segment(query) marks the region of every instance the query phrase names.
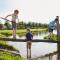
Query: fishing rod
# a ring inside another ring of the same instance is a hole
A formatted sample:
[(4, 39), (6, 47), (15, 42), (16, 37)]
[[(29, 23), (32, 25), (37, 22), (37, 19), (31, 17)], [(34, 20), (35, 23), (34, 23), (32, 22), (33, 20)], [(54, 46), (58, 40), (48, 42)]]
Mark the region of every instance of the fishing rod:
[(16, 23), (16, 22), (8, 20), (8, 19), (1, 17), (0, 18), (10, 22)]
[(0, 18), (10, 22), (15, 23), (18, 27), (20, 24), (13, 21), (11, 21), (8, 19), (1, 17)]

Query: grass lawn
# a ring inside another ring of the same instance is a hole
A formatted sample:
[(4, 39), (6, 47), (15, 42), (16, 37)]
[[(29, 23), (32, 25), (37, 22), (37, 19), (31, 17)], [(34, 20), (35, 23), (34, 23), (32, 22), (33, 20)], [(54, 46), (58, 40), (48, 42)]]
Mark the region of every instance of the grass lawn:
[[(11, 30), (0, 30), (0, 34), (1, 34), (4, 36), (8, 36), (12, 35), (13, 31)], [(49, 30), (46, 28), (42, 29), (30, 29), (33, 34), (35, 34), (39, 32), (47, 32)], [(25, 30), (27, 29), (19, 29), (21, 30), (16, 30), (17, 32), (16, 31), (17, 35), (21, 36), (25, 35), (27, 31)], [(0, 35), (0, 36), (1, 36), (2, 35)]]

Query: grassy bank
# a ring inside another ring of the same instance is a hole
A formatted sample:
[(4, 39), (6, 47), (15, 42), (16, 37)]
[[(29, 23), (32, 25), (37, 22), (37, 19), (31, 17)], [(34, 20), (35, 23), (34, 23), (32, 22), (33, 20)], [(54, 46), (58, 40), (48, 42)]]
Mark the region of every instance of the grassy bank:
[[(0, 34), (4, 36), (11, 36), (13, 32), (12, 30), (0, 30)], [(33, 34), (33, 35), (39, 32), (47, 32), (49, 30), (45, 28), (43, 29), (30, 29)], [(21, 30), (17, 30), (16, 34), (17, 32), (17, 35), (21, 36), (25, 35), (27, 31), (25, 30), (27, 29), (19, 29)]]
[[(57, 35), (53, 34), (51, 36), (51, 40), (57, 40)], [(45, 36), (44, 39), (48, 39), (48, 36)]]
[[(22, 56), (14, 53), (8, 52), (10, 51), (14, 51), (19, 52), (16, 48), (10, 45), (5, 41), (2, 41), (1, 39), (0, 44), (0, 60), (23, 60), (23, 57), (20, 57)], [(0, 35), (2, 37), (4, 35)], [(4, 50), (1, 50), (2, 49)], [(6, 50), (7, 50), (7, 51), (6, 52)]]
[(0, 60), (23, 60), (23, 58), (21, 56), (14, 54), (4, 51), (0, 51)]
[[(17, 49), (10, 45), (5, 41), (0, 40), (0, 49), (5, 49), (9, 50), (18, 51)], [(4, 37), (4, 35), (2, 34), (0, 34), (0, 37)]]
[(12, 51), (17, 51), (18, 53), (18, 50), (14, 47), (6, 43), (8, 42), (4, 41), (1, 40), (0, 43), (0, 49), (6, 49)]

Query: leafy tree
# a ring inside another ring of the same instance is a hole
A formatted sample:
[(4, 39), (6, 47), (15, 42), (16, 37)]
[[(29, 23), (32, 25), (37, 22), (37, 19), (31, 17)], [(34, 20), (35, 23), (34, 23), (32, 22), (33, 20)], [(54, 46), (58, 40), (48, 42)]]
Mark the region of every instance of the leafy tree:
[(18, 29), (24, 29), (29, 27), (30, 28), (37, 28), (35, 29), (40, 28), (47, 28), (48, 26), (48, 24), (45, 24), (32, 22), (30, 22), (26, 23), (22, 21), (18, 23), (17, 26)]
[(6, 26), (6, 29), (11, 29), (12, 28), (11, 24), (7, 21), (6, 20), (4, 25)]

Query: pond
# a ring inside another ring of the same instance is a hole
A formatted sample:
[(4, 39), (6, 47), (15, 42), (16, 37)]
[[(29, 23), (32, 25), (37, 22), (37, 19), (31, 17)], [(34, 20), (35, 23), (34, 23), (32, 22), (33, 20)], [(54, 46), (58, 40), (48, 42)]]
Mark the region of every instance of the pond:
[[(54, 53), (52, 52), (57, 51), (57, 44), (55, 43), (50, 43), (38, 42), (33, 42), (32, 45), (32, 58), (38, 57), (42, 55), (43, 55), (50, 53)], [(17, 48), (20, 52), (21, 56), (23, 56), (25, 59), (27, 55), (26, 44), (25, 42), (8, 42), (9, 44)], [(48, 35), (48, 33), (39, 33), (35, 35), (34, 35), (33, 39), (43, 39), (43, 37)], [(17, 35), (17, 38), (25, 39), (25, 36), (19, 37)], [(13, 36), (9, 37), (12, 38), (12, 37)]]

